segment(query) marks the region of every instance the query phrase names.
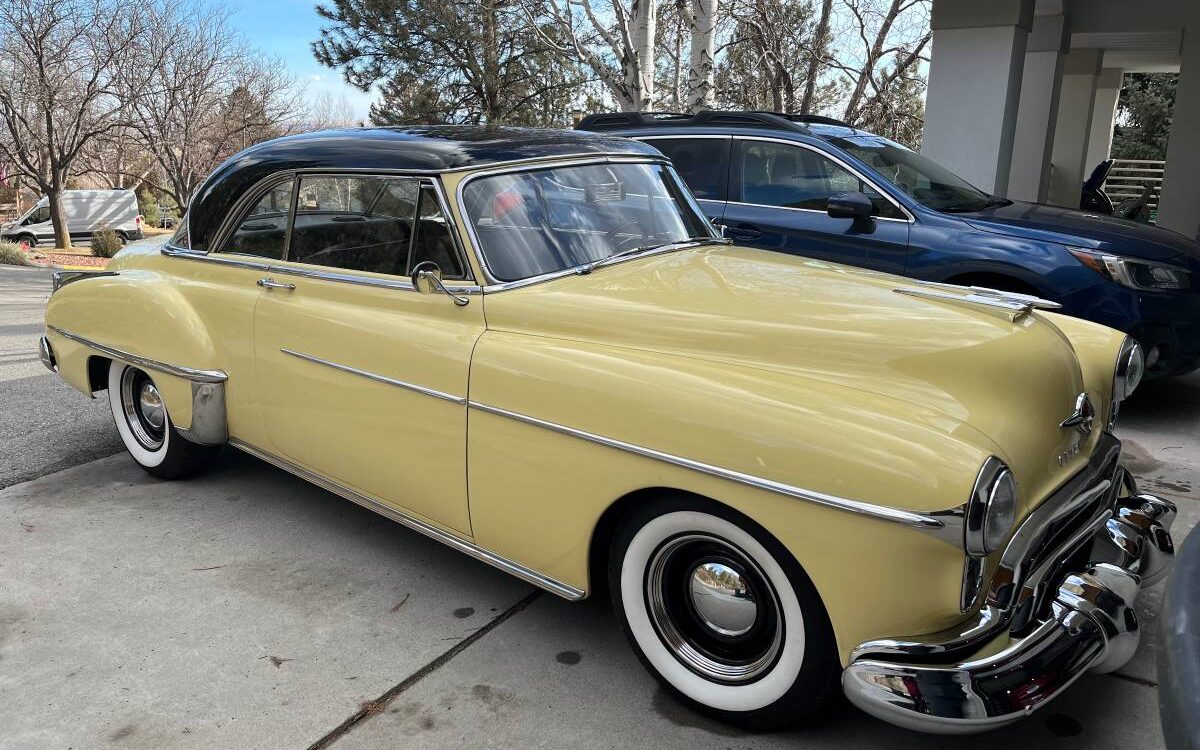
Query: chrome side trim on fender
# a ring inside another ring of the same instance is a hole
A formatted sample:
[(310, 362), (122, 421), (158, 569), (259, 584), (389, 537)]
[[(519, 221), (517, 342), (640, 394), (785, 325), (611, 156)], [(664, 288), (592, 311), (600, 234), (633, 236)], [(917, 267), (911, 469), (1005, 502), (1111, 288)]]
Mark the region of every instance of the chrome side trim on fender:
[(199, 383), (222, 383), (229, 378), (224, 371), (191, 368), (162, 362), (104, 345), (90, 339), (69, 332), (52, 325), (47, 324), (48, 329), (64, 337), (89, 347), (109, 356), (143, 368), (179, 377)]
[(1058, 303), (1029, 295), (974, 286), (962, 286), (917, 280), (911, 280), (917, 287), (900, 287), (893, 290), (897, 293), (915, 297), (979, 306), (996, 308), (1006, 311), (1006, 317), (1014, 322), (1035, 309), (1054, 310), (1063, 307)]
[(466, 398), (400, 380), (323, 359), (289, 349), (284, 348), (279, 350), (285, 354), (310, 362), (322, 365), (344, 372), (360, 376), (375, 381), (398, 387), (443, 400), (462, 405), (468, 403)]
[(191, 385), (192, 405), (192, 418), (189, 428), (175, 427), (176, 431), (189, 441), (204, 445), (221, 445), (228, 440), (227, 416), (224, 383), (204, 383), (193, 381)]
[(468, 401), (470, 408), (634, 454), (738, 483), (832, 508), (924, 530), (937, 530), (946, 526), (943, 521), (933, 516), (830, 495), (742, 473), (561, 425), (474, 401)]
[(96, 271), (68, 271), (62, 270), (54, 271), (51, 276), (52, 286), (51, 295), (63, 287), (76, 281), (91, 278), (117, 276), (119, 272), (102, 270)]
[(247, 453), (359, 505), (375, 512), (492, 566), (571, 601), (582, 599), (586, 595), (584, 591), (554, 579), (492, 552), (345, 486), (328, 479), (284, 459), (236, 439), (230, 439), (229, 444)]

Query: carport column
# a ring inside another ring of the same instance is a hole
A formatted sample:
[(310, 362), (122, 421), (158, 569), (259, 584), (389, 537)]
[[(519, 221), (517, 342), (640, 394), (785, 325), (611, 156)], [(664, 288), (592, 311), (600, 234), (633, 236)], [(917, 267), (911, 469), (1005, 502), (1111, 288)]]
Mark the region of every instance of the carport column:
[(1085, 165), (1091, 128), (1093, 108), (1101, 67), (1102, 51), (1097, 49), (1074, 50), (1066, 57), (1051, 161), (1050, 183), (1047, 202), (1064, 207), (1079, 208), (1082, 183), (1094, 165)]
[(973, 0), (934, 0), (932, 11), (933, 35), (922, 152), (986, 191), (1004, 195), (1008, 185), (1027, 37), (1033, 21), (1034, 0), (993, 0), (984, 4)]
[(1067, 37), (1064, 15), (1035, 15), (1025, 55), (1007, 198), (1034, 202), (1044, 201), (1048, 190), (1051, 150), (1053, 145)]
[(1200, 239), (1200, 143), (1200, 18), (1196, 18), (1185, 30), (1182, 48), (1180, 75), (1176, 93), (1157, 223), (1192, 238)]
[(1103, 68), (1100, 73), (1096, 89), (1091, 120), (1091, 129), (1086, 157), (1084, 164), (1084, 177), (1086, 178), (1097, 164), (1109, 157), (1113, 138), (1116, 111), (1123, 80), (1124, 70), (1116, 68)]

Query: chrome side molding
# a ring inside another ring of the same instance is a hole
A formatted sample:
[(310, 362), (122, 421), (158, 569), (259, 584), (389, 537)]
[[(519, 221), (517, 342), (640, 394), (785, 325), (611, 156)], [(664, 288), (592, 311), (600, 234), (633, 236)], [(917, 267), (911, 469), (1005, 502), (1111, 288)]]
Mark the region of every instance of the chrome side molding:
[(236, 439), (230, 439), (229, 444), (251, 455), (401, 524), (525, 581), (571, 601), (582, 599), (586, 595), (583, 590), (549, 577), (509, 559), (502, 557), (471, 542), (445, 531), (381, 502), (319, 475), (278, 456)]
[(162, 362), (111, 347), (51, 325), (47, 324), (48, 329), (66, 338), (86, 346), (109, 356), (143, 368), (201, 383), (222, 383), (229, 378), (224, 371), (192, 368)]
[(289, 349), (284, 348), (279, 350), (285, 354), (296, 358), (375, 381), (443, 400), (462, 405), (467, 404), (467, 398), (458, 396), (368, 371), (352, 367)]
[(790, 485), (693, 460), (543, 420), (474, 401), (468, 401), (470, 408), (552, 431), (734, 482), (832, 508), (924, 530), (942, 529), (946, 523), (934, 516), (835, 496)]
[(89, 278), (118, 276), (118, 272), (101, 270), (95, 271), (71, 271), (61, 270), (55, 271), (51, 274), (52, 294), (67, 285), (76, 281)]

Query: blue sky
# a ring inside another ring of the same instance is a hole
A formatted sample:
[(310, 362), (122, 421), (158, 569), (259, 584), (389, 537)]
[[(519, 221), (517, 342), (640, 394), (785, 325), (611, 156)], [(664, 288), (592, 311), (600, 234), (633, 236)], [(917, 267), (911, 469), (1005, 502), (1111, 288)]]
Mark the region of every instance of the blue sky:
[(344, 96), (351, 106), (357, 119), (365, 119), (374, 95), (361, 92), (344, 82), (339, 71), (327, 68), (316, 62), (311, 51), (311, 42), (318, 40), (322, 21), (315, 12), (315, 0), (233, 0), (225, 6), (231, 14), (230, 23), (242, 32), (250, 43), (265, 53), (282, 59), (296, 78), (306, 86), (306, 95), (312, 98), (327, 90), (335, 96)]

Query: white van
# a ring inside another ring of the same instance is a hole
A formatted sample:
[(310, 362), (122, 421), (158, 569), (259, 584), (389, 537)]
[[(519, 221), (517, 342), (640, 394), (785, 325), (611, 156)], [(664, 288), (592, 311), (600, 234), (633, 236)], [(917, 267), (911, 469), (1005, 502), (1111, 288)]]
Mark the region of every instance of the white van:
[[(116, 231), (123, 241), (143, 238), (142, 218), (139, 214), (136, 196), (133, 190), (67, 190), (62, 193), (62, 202), (72, 243), (86, 244), (90, 241), (92, 233), (106, 228)], [(54, 245), (54, 234), (48, 199), (43, 196), (30, 210), (16, 220), (0, 226), (0, 239), (19, 243), (25, 240), (31, 247), (41, 244)]]

